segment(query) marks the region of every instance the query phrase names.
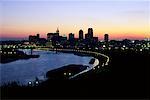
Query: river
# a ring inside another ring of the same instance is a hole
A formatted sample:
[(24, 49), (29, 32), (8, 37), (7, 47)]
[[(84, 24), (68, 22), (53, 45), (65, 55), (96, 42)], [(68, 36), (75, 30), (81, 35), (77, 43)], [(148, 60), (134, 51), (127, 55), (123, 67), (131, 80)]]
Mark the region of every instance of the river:
[[(6, 83), (6, 84), (13, 81), (17, 81), (21, 84), (26, 84), (30, 81), (34, 81), (37, 76), (40, 79), (44, 80), (46, 78), (44, 77), (47, 71), (61, 67), (66, 65), (73, 64), (79, 64), (91, 66), (88, 64), (92, 57), (78, 56), (73, 54), (65, 53), (59, 53), (61, 52), (56, 53), (52, 51), (43, 51), (37, 50), (32, 53), (34, 54), (38, 54), (41, 56), (38, 58), (32, 58), (23, 60), (19, 60), (12, 62), (4, 64), (0, 64), (0, 71), (1, 77), (0, 82), (0, 86)], [(28, 51), (25, 52), (29, 53)]]

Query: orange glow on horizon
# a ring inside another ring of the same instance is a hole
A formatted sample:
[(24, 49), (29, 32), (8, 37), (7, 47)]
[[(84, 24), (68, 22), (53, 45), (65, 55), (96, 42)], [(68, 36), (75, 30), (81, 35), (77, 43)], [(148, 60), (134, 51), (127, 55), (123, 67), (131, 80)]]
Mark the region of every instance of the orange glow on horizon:
[[(109, 32), (106, 34), (109, 34), (109, 38), (110, 40), (117, 39), (115, 40), (128, 39), (139, 39), (141, 40), (146, 38), (150, 38), (150, 35), (149, 35), (145, 33), (109, 33)], [(30, 32), (25, 33), (21, 32), (23, 33), (19, 32), (15, 33), (17, 32), (8, 32), (10, 33), (1, 34), (0, 37), (3, 38), (17, 38), (15, 39), (20, 38), (28, 38), (29, 35), (35, 35), (39, 33), (40, 35), (40, 37), (44, 38), (48, 38), (46, 36), (48, 35), (46, 34), (51, 32)], [(104, 39), (104, 35), (105, 33), (99, 32), (98, 33), (94, 33), (94, 36), (99, 38), (99, 40), (103, 40)], [(64, 33), (60, 33), (61, 36), (65, 36), (64, 35), (68, 37), (68, 34), (70, 33), (62, 34)], [(75, 34), (75, 38), (78, 38), (78, 33), (73, 33)], [(85, 34), (87, 33), (84, 33), (84, 37), (85, 39)]]
[[(125, 39), (141, 39), (150, 38), (150, 36), (149, 31), (147, 26), (145, 24), (145, 27), (137, 28), (138, 29), (129, 27), (122, 28), (122, 27), (117, 29), (117, 27), (111, 27), (109, 26), (108, 28), (104, 27), (96, 26), (92, 26), (93, 30), (94, 36), (99, 37), (99, 40), (103, 40), (104, 34), (109, 34), (110, 41), (112, 39), (118, 39), (116, 40)], [(40, 37), (47, 38), (47, 33), (52, 33), (56, 32), (57, 25), (50, 25), (46, 24), (48, 25), (30, 25), (20, 25), (13, 26), (9, 25), (8, 27), (4, 27), (3, 25), (2, 30), (0, 36), (2, 38), (28, 38), (29, 35), (36, 35), (37, 33), (40, 34)], [(64, 35), (68, 37), (69, 32), (70, 33), (74, 33), (76, 38), (78, 38), (78, 33), (80, 29), (82, 29), (84, 33), (84, 37), (87, 32), (89, 27), (88, 27), (84, 25), (81, 27), (78, 25), (71, 26), (67, 24), (63, 25), (59, 25), (59, 29), (60, 33), (61, 36), (65, 36)]]

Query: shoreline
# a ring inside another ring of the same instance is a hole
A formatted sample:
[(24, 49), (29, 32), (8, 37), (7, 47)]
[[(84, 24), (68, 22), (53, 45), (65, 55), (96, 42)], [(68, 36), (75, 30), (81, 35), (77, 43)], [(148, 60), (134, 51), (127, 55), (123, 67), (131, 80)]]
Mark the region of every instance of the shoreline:
[[(80, 57), (85, 56), (86, 58), (86, 56), (90, 57), (88, 56), (93, 57), (91, 60), (94, 58), (94, 61), (92, 65), (88, 67), (84, 70), (79, 72), (80, 73), (76, 73), (75, 75), (69, 77), (69, 79), (75, 78), (77, 76), (87, 72), (93, 69), (94, 70), (95, 70), (97, 66), (99, 68), (101, 65), (103, 68), (105, 60), (104, 59), (103, 57), (102, 59), (102, 56), (107, 58), (107, 60), (105, 64), (106, 65), (108, 65), (109, 59), (109, 57), (103, 54), (100, 54), (101, 53), (91, 51), (87, 51), (77, 52), (81, 50), (74, 51), (76, 50), (73, 50), (69, 49), (71, 50), (67, 49), (66, 50), (64, 49), (57, 49), (59, 51), (56, 51), (56, 49), (50, 49), (48, 50), (49, 49), (43, 51), (50, 51), (58, 53), (59, 52), (64, 53), (68, 53), (73, 54), (78, 56), (82, 56)], [(96, 57), (93, 53), (96, 53), (94, 54), (99, 53), (97, 55)], [(88, 52), (92, 52), (91, 54)], [(101, 64), (100, 62), (101, 59)], [(60, 67), (61, 68), (64, 66)], [(104, 60), (104, 62), (102, 61)], [(89, 63), (90, 65), (90, 62)], [(99, 54), (99, 56), (98, 55)]]
[[(94, 71), (97, 66), (99, 68), (101, 65), (103, 67), (105, 65), (108, 65), (109, 59), (109, 57), (103, 54), (100, 54), (100, 52), (98, 57), (98, 54), (97, 55), (97, 57), (93, 55), (92, 54), (93, 53), (97, 53), (99, 52), (86, 51), (88, 52), (85, 51), (81, 52), (76, 51), (78, 52), (71, 50), (66, 50), (65, 52), (65, 48), (63, 52), (63, 49), (58, 49), (58, 51), (51, 49), (47, 51), (52, 51), (58, 53), (56, 52), (69, 53), (79, 56), (90, 56), (94, 58), (94, 62), (93, 62), (92, 66), (88, 67), (84, 70), (79, 72), (79, 73), (74, 74), (74, 75), (69, 77), (69, 79), (75, 78), (77, 76), (87, 72), (93, 69)], [(101, 62), (103, 63), (100, 63), (100, 59), (102, 59), (100, 56), (106, 57), (107, 59), (106, 63), (104, 64), (105, 60), (103, 58), (104, 62), (102, 60)], [(92, 52), (91, 54), (89, 52)]]
[[(53, 70), (55, 69), (53, 69), (47, 71), (46, 69), (44, 76), (43, 74), (44, 79), (42, 79), (38, 78), (38, 76), (36, 77), (40, 80), (43, 81), (47, 80), (46, 76), (45, 78), (47, 72)], [(87, 59), (87, 64), (80, 63), (83, 65), (81, 66), (89, 66), (89, 64), (88, 64), (91, 58), (91, 56), (88, 61)], [(24, 84), (20, 84), (20, 83), (19, 81), (19, 85), (28, 85), (28, 83)], [(58, 69), (64, 66), (64, 65), (62, 65), (57, 68), (56, 69)], [(5, 83), (2, 85), (1, 86), (5, 85), (4, 84), (7, 85), (7, 82)], [(44, 52), (46, 50), (40, 50), (41, 52), (43, 51)], [(34, 79), (30, 81), (32, 81), (32, 82), (36, 79)], [(11, 81), (9, 81), (9, 84), (11, 84)], [(70, 64), (65, 65), (67, 66)], [(12, 84), (14, 81), (13, 79)], [(52, 52), (54, 52), (56, 51), (52, 51)], [(17, 79), (16, 82), (18, 82)], [(47, 51), (50, 52), (51, 52), (51, 51)], [(72, 54), (71, 52), (70, 54)], [(77, 56), (79, 56), (78, 54)], [(72, 64), (74, 64), (73, 62)], [(36, 50), (35, 49), (35, 51), (36, 51)], [(73, 53), (73, 55), (74, 55), (74, 54)], [(26, 59), (25, 58), (25, 60), (26, 60)], [(38, 50), (38, 51), (39, 51), (39, 50)]]
[[(83, 54), (79, 52), (74, 52), (70, 51), (72, 52), (66, 51), (61, 51), (63, 52), (59, 51), (58, 52), (64, 53), (68, 53), (73, 54), (79, 56), (83, 57), (82, 56), (86, 57), (90, 57), (88, 56), (93, 57), (92, 55), (88, 54)], [(90, 66), (90, 69), (88, 66), (88, 68), (81, 71), (77, 73), (76, 72), (77, 76), (80, 72), (81, 75), (83, 72), (86, 72), (90, 70), (99, 65), (100, 65), (98, 57), (96, 58), (95, 56), (94, 59), (97, 59), (99, 64), (98, 64), (95, 66), (94, 67)], [(39, 50), (42, 51), (47, 51), (45, 50)], [(45, 80), (41, 80), (44, 81), (47, 79), (45, 77)], [(60, 68), (61, 68), (65, 66), (61, 66)], [(56, 68), (56, 70), (59, 69), (59, 68)], [(46, 73), (50, 71), (52, 70), (47, 71)], [(68, 67), (70, 66), (68, 65), (67, 65)], [(51, 51), (54, 52), (56, 51)], [(83, 64), (82, 66), (84, 66)], [(94, 62), (95, 64), (95, 61)], [(81, 65), (80, 64), (80, 66), (81, 66)], [(54, 68), (54, 70), (55, 70), (55, 69)], [(75, 74), (75, 76), (76, 76), (76, 75)], [(38, 76), (37, 75), (37, 77), (38, 77)]]

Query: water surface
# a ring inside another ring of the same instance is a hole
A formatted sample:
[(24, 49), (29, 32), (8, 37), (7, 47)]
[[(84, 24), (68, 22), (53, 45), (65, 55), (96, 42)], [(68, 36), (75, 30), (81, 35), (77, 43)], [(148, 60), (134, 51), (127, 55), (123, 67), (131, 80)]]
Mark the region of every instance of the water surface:
[[(38, 54), (41, 56), (38, 58), (32, 58), (23, 60), (19, 60), (12, 62), (4, 64), (0, 64), (0, 72), (1, 76), (0, 85), (13, 81), (19, 81), (20, 84), (26, 84), (30, 81), (36, 80), (34, 79), (37, 77), (43, 79), (47, 71), (64, 66), (70, 64), (76, 64), (89, 65), (89, 62), (92, 57), (83, 57), (72, 54), (66, 53), (60, 53), (60, 52), (56, 54), (55, 52), (49, 51), (34, 51), (33, 55), (34, 54)], [(29, 53), (29, 51), (24, 51), (27, 53)]]

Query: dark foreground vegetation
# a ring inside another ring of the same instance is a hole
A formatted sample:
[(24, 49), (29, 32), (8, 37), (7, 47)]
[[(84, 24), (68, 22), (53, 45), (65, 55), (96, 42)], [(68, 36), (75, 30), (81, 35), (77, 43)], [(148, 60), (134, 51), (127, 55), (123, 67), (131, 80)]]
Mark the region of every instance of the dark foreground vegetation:
[[(149, 98), (150, 90), (149, 81), (150, 77), (149, 73), (150, 61), (150, 53), (149, 51), (145, 51), (139, 52), (141, 51), (123, 50), (111, 50), (107, 51), (103, 51), (102, 53), (104, 53), (110, 57), (110, 61), (109, 65), (94, 69), (75, 78), (70, 80), (66, 79), (60, 80), (61, 79), (57, 79), (55, 80), (50, 78), (46, 81), (41, 83), (37, 86), (18, 86), (17, 84), (12, 86), (5, 86), (1, 87), (2, 94), (2, 98), (43, 98), (41, 99), (48, 98), (86, 98), (84, 99), (91, 98), (125, 98), (144, 99)], [(46, 75), (50, 77), (52, 75), (50, 71)]]
[(76, 74), (86, 69), (88, 66), (78, 65), (73, 64), (71, 65), (63, 66), (63, 67), (49, 71), (46, 73), (46, 77), (50, 80), (66, 80), (71, 76)]

